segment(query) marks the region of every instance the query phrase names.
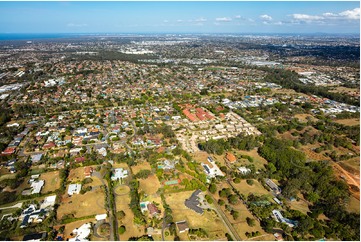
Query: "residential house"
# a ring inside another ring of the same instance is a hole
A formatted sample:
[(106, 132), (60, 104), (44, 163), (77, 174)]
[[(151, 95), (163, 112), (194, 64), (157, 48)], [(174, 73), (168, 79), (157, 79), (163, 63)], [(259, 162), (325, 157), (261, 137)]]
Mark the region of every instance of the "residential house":
[(196, 212), (196, 213), (203, 214), (203, 209), (198, 206), (199, 205), (198, 196), (201, 192), (199, 189), (192, 193), (191, 197), (185, 200), (185, 206), (192, 210)]
[(93, 168), (91, 167), (85, 167), (84, 169), (84, 173), (85, 177), (91, 177), (91, 176), (93, 172)]
[(179, 233), (187, 232), (189, 229), (189, 228), (188, 224), (186, 220), (182, 221), (176, 222), (176, 225), (179, 231)]
[(156, 216), (160, 213), (159, 209), (154, 205), (156, 204), (150, 203), (147, 205), (148, 212), (149, 210), (149, 214), (153, 217)]
[(70, 184), (68, 190), (68, 195), (71, 196), (74, 194), (79, 194), (81, 189), (81, 184)]

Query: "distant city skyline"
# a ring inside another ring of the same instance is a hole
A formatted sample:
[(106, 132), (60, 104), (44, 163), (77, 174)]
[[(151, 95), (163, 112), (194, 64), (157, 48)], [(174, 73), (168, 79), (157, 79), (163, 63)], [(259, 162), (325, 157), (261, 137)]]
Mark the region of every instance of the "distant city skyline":
[(360, 3), (355, 1), (291, 2), (260, 2), (254, 1), (252, 2), (0, 2), (0, 33), (130, 33), (265, 33), (360, 33)]

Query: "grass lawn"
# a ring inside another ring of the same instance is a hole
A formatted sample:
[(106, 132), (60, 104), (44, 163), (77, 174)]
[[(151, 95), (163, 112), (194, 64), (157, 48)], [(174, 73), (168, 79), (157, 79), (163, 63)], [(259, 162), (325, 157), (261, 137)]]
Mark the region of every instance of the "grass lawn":
[[(201, 215), (192, 210), (188, 209), (184, 204), (185, 199), (189, 198), (194, 191), (186, 191), (184, 192), (174, 193), (170, 194), (166, 194), (165, 197), (167, 202), (171, 208), (173, 213), (173, 217), (175, 222), (185, 220), (187, 221), (190, 228), (202, 228), (206, 230), (210, 237), (209, 236), (208, 240), (215, 240), (224, 239), (224, 236), (227, 230), (224, 226), (222, 221), (214, 211), (206, 211)], [(189, 240), (187, 236), (182, 233), (181, 238)]]
[(95, 214), (103, 214), (107, 212), (104, 208), (105, 202), (105, 198), (104, 191), (99, 188), (94, 191), (90, 191), (83, 194), (75, 194), (69, 198), (67, 194), (63, 196), (62, 201), (59, 207), (57, 213), (57, 217), (59, 221), (64, 215), (69, 214), (73, 214), (75, 218), (78, 218)]
[(54, 191), (60, 187), (60, 182), (59, 171), (54, 171), (50, 172), (44, 173), (41, 174), (39, 179), (41, 179), (45, 181), (45, 183), (41, 193), (46, 193), (52, 191)]

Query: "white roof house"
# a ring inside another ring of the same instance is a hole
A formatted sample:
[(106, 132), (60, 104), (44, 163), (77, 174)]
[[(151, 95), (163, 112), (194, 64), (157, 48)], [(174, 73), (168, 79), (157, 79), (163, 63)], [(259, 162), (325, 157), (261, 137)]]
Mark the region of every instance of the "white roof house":
[(99, 214), (101, 215), (96, 215), (95, 218), (97, 221), (101, 220), (105, 220), (107, 218), (107, 214)]
[(56, 195), (52, 195), (52, 196), (45, 197), (44, 201), (43, 202), (40, 206), (40, 208), (46, 208), (51, 206), (51, 207), (55, 205), (56, 199)]
[(79, 194), (81, 189), (81, 184), (70, 184), (68, 190), (68, 195), (72, 196), (74, 194)]
[(128, 171), (122, 168), (119, 168), (115, 169), (111, 177), (111, 180), (117, 180), (122, 178), (126, 178), (128, 175)]
[(85, 223), (87, 224), (84, 224), (78, 228), (73, 230), (73, 233), (77, 235), (76, 236), (75, 238), (70, 238), (69, 241), (89, 241), (86, 238), (90, 235), (91, 231), (91, 224), (89, 223)]
[(44, 185), (45, 181), (44, 183), (44, 180), (40, 180), (35, 182), (34, 180), (31, 184), (32, 190), (31, 194), (36, 194), (40, 193), (41, 190)]
[(246, 167), (239, 167), (238, 170), (243, 174), (247, 174), (251, 172), (251, 169), (250, 169)]

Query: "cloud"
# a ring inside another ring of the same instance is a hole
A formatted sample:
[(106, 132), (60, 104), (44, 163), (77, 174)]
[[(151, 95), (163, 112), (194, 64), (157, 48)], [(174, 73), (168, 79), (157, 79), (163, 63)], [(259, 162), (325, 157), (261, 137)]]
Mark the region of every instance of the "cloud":
[(347, 10), (340, 13), (339, 12), (339, 16), (344, 17), (347, 19), (355, 20), (359, 20), (360, 18), (360, 8), (356, 8), (352, 10)]
[(85, 24), (82, 24), (68, 23), (67, 26), (70, 27), (85, 27), (89, 25)]
[(321, 20), (325, 18), (321, 16), (312, 15), (302, 14), (292, 14), (293, 19), (302, 21), (306, 21)]
[(183, 20), (179, 19), (176, 21), (179, 23), (183, 22)]
[(347, 10), (337, 13), (328, 12), (318, 15), (298, 14), (300, 13), (290, 15), (295, 21), (295, 22), (320, 23), (325, 23), (325, 21), (331, 22), (332, 21), (346, 21), (359, 20), (360, 18), (360, 8), (356, 8), (351, 10)]
[(200, 18), (199, 18), (193, 21), (198, 22), (205, 22), (208, 20), (202, 17)]
[(167, 20), (162, 21), (165, 23), (166, 23), (170, 22)]
[(272, 17), (266, 14), (265, 15), (261, 15), (259, 16), (262, 20), (267, 21), (271, 21), (272, 19)]
[(241, 15), (236, 15), (235, 17), (236, 19), (240, 19), (241, 17)]
[(222, 22), (228, 22), (232, 21), (232, 19), (227, 17), (220, 17), (215, 19), (217, 20), (215, 21)]

